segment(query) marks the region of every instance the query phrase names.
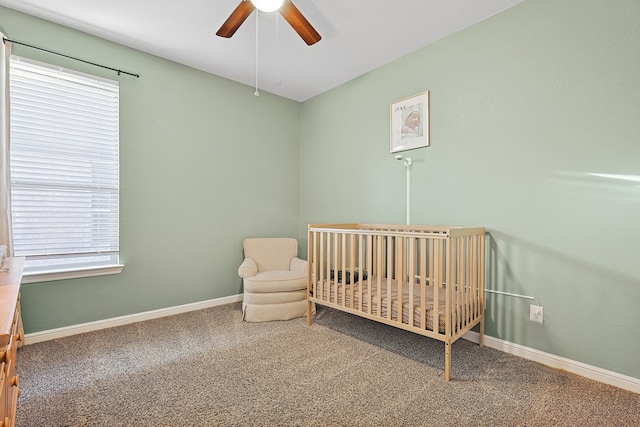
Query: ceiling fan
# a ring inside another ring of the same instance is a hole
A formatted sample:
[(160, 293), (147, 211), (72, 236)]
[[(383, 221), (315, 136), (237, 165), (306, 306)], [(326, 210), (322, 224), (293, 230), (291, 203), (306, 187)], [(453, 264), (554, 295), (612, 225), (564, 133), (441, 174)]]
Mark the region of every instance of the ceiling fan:
[[(289, 0), (262, 1), (256, 0), (242, 0), (236, 8), (222, 25), (216, 34), (221, 37), (230, 38), (254, 10), (256, 8), (265, 12), (271, 12), (278, 11), (304, 41), (308, 45), (312, 45), (318, 42), (322, 38), (319, 34), (294, 4)], [(262, 4), (267, 2), (267, 6)]]

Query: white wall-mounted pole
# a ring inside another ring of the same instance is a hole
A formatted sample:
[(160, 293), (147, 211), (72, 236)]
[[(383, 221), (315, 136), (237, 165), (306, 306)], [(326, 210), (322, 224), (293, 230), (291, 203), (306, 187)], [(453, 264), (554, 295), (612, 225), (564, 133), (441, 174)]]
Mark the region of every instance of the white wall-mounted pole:
[(400, 155), (396, 155), (395, 158), (398, 160), (403, 160), (406, 172), (406, 224), (408, 225), (410, 224), (411, 200), (411, 174), (412, 158), (404, 158)]

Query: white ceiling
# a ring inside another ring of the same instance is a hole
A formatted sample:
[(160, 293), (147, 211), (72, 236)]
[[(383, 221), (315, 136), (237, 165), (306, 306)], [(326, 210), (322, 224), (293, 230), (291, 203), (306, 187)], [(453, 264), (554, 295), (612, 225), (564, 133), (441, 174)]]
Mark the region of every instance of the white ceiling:
[[(0, 0), (1, 5), (91, 34), (251, 86), (256, 84), (256, 15), (258, 15), (258, 88), (299, 102), (306, 100), (519, 3), (524, 0), (292, 0), (322, 36), (322, 40), (313, 46), (307, 46), (287, 23), (276, 13), (253, 12), (231, 39), (218, 38), (215, 33), (241, 0)], [(106, 65), (132, 72), (125, 63)], [(82, 53), (82, 59), (92, 60), (90, 53)], [(80, 56), (79, 52), (61, 52), (66, 54)], [(25, 36), (19, 41), (34, 43)], [(56, 46), (40, 46), (56, 51)]]

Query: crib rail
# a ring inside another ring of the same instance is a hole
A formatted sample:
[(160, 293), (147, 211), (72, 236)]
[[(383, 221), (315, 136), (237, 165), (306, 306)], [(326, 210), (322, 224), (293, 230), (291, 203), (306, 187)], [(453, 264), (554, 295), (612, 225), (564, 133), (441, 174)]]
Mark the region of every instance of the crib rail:
[(461, 227), (361, 224), (311, 224), (309, 228), (309, 284), (308, 289), (309, 301), (319, 303), (450, 343), (479, 323), (483, 328), (484, 312), (484, 267), (485, 230), (481, 227)]

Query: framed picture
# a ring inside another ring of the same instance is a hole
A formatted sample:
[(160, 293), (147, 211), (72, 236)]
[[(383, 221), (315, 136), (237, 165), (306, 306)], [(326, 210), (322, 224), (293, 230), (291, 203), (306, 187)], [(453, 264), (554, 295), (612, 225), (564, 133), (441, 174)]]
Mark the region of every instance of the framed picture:
[(429, 146), (429, 90), (418, 94), (392, 103), (390, 109), (390, 152), (392, 153), (424, 147)]

